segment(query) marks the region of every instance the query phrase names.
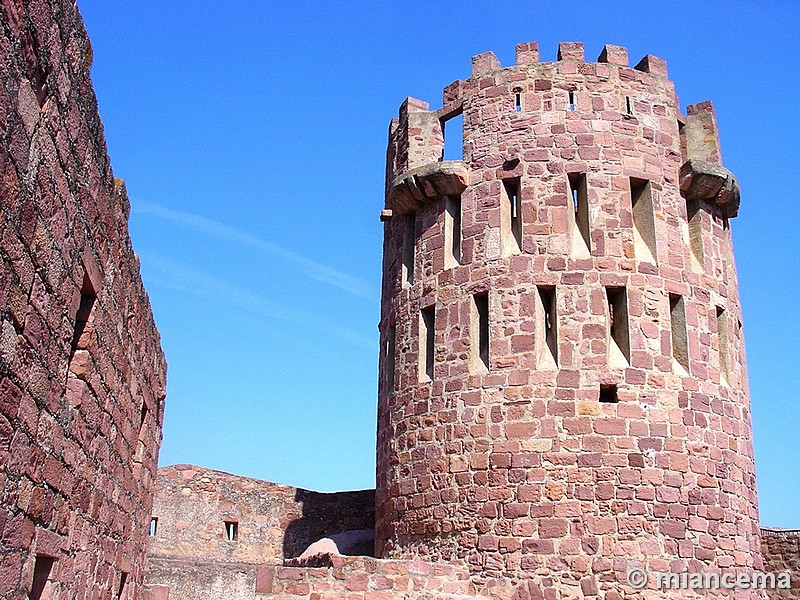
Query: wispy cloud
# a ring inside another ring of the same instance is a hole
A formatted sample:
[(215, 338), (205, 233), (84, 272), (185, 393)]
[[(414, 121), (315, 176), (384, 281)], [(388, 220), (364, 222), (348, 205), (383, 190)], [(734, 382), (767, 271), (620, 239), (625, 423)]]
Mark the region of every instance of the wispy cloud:
[(245, 231), (200, 215), (169, 209), (157, 204), (137, 199), (132, 208), (135, 213), (146, 215), (169, 221), (228, 240), (232, 242), (251, 247), (280, 259), (297, 268), (299, 272), (310, 278), (333, 286), (353, 295), (372, 300), (375, 296), (369, 284), (365, 281), (304, 256)]
[(197, 269), (187, 267), (146, 251), (140, 255), (143, 264), (163, 276), (158, 278), (158, 284), (181, 292), (203, 297), (224, 298), (229, 303), (263, 318), (292, 323), (299, 326), (312, 328), (318, 331), (347, 341), (362, 348), (373, 349), (375, 342), (365, 335), (353, 330), (296, 309), (290, 309), (272, 302), (253, 292)]

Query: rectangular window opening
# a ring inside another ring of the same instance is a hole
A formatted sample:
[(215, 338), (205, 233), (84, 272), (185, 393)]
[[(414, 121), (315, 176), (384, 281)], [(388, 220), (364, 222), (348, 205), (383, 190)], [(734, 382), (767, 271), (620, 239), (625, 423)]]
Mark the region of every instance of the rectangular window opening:
[(463, 160), (463, 114), (459, 113), (447, 119), (440, 120), (444, 142), (443, 155), (443, 160)]
[(521, 92), (516, 92), (515, 95), (515, 111), (517, 112), (521, 112), (522, 108), (522, 96)]
[(608, 328), (608, 339), (609, 365), (619, 367), (627, 367), (630, 362), (630, 348), (628, 319), (627, 296), (625, 287), (607, 287), (606, 292), (608, 306), (607, 310)]
[(606, 385), (605, 384), (600, 386), (599, 399), (600, 403), (618, 403), (618, 388), (616, 384), (612, 384)]
[(451, 268), (460, 264), (461, 260), (461, 241), (462, 237), (461, 224), (461, 200), (460, 196), (448, 196), (446, 202), (445, 227), (445, 234), (446, 268)]
[(720, 306), (716, 306), (716, 319), (719, 350), (719, 367), (722, 381), (727, 381), (729, 374), (728, 336), (728, 320), (726, 310)]
[(52, 570), (56, 560), (54, 557), (37, 555), (35, 559), (34, 574), (30, 592), (28, 596), (30, 600), (43, 600), (50, 597), (50, 589)]
[(393, 392), (395, 388), (395, 374), (396, 334), (396, 327), (393, 325), (387, 328), (386, 337), (385, 367), (387, 386), (389, 393)]
[(626, 114), (631, 115), (633, 115), (633, 111), (632, 102), (630, 96), (626, 96), (625, 100), (626, 104)]
[(87, 274), (84, 274), (79, 308), (76, 314), (75, 323), (71, 344), (70, 362), (78, 349), (84, 349), (88, 347), (88, 334), (90, 333), (94, 306), (96, 301), (96, 293)]
[(576, 110), (576, 105), (575, 92), (573, 91), (569, 91), (568, 94), (568, 103), (567, 110), (572, 111)]
[(541, 308), (541, 323), (539, 336), (544, 342), (544, 347), (537, 353), (539, 357), (539, 366), (549, 365), (554, 367), (558, 365), (558, 331), (557, 320), (556, 289), (553, 287), (537, 287), (538, 294)]
[(158, 531), (158, 518), (156, 517), (151, 517), (149, 531), (149, 536), (154, 537), (157, 535)]
[(122, 572), (120, 577), (120, 581), (118, 590), (116, 598), (122, 598), (125, 588), (127, 582), (128, 574), (127, 572)]
[(404, 225), (403, 248), (402, 278), (404, 287), (407, 287), (413, 284), (414, 280), (415, 251), (416, 241), (416, 217), (415, 213), (405, 215), (403, 221)]
[(520, 179), (502, 180), (501, 205), (501, 241), (504, 256), (520, 253), (522, 246), (522, 212), (520, 192)]
[(239, 525), (237, 521), (224, 521), (225, 528), (226, 540), (229, 541), (237, 541), (239, 532)]
[(633, 178), (629, 178), (634, 239), (634, 252), (637, 259), (657, 265), (657, 250), (654, 211), (651, 185), (650, 181)]
[(587, 177), (585, 173), (571, 173), (568, 178), (569, 195), (571, 201), (573, 230), (572, 241), (572, 247), (573, 255), (580, 257), (589, 257), (591, 253), (590, 221), (587, 185)]
[(689, 374), (688, 331), (686, 325), (686, 319), (685, 300), (683, 296), (670, 294), (669, 298), (670, 308), (671, 335), (672, 347), (672, 354), (674, 361), (685, 373)]
[(489, 308), (488, 293), (485, 292), (473, 295), (473, 300), (471, 326), (471, 346), (473, 370), (482, 371), (488, 371), (490, 366), (490, 341), (489, 318)]
[(704, 256), (703, 241), (702, 218), (702, 213), (699, 200), (687, 202), (687, 216), (690, 245), (692, 256), (692, 266), (701, 273), (704, 269)]
[(435, 351), (435, 307), (431, 306), (420, 311), (420, 328), (419, 343), (420, 361), (419, 365), (420, 369), (420, 376), (419, 378), (421, 382), (431, 381), (434, 379)]

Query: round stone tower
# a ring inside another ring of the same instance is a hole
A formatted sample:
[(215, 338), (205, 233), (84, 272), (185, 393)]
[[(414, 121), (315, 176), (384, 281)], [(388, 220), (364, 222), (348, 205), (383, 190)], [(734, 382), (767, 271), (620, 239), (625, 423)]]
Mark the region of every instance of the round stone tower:
[[(445, 87), (443, 107), (432, 112), (423, 101), (407, 98), (389, 129), (385, 211), (377, 461), (377, 551), (384, 557), (416, 555), (465, 563), (482, 575), (534, 579), (560, 590), (561, 597), (584, 597), (624, 589), (627, 570), (638, 566), (654, 572), (738, 572), (760, 568), (756, 491), (741, 316), (729, 225), (739, 206), (738, 183), (722, 165), (712, 104), (691, 105), (683, 116), (663, 60), (649, 55), (629, 68), (626, 48), (606, 45), (597, 62), (585, 62), (582, 43), (561, 43), (557, 62), (540, 62), (537, 43), (518, 44), (516, 65), (503, 68), (491, 52), (472, 57), (472, 76)], [(461, 145), (454, 123), (463, 117), (463, 160), (442, 160), (445, 137)]]

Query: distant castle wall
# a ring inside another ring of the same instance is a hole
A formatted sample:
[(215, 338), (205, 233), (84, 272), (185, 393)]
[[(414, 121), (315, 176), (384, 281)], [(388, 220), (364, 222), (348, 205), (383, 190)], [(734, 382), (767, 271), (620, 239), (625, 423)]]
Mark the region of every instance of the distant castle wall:
[[(226, 598), (237, 598), (230, 586), (241, 584), (242, 589), (253, 592), (256, 564), (282, 565), (285, 559), (297, 557), (314, 541), (345, 531), (374, 528), (374, 490), (332, 493), (320, 493), (187, 465), (160, 468), (156, 482), (149, 542), (147, 584), (155, 592), (170, 589), (172, 598), (192, 598), (191, 589), (215, 589), (220, 580)], [(206, 582), (202, 586), (192, 585), (198, 581)]]
[(0, 510), (0, 597), (8, 599), (71, 598), (139, 598), (143, 575), (147, 525), (162, 430), (166, 365), (128, 230), (129, 204), (123, 181), (113, 178), (90, 76), (91, 48), (74, 0), (15, 1), (5, 0), (0, 5), (0, 281), (0, 488), (3, 500)]
[(791, 572), (792, 586), (790, 590), (774, 590), (769, 593), (769, 600), (800, 600), (800, 530), (796, 529), (792, 530), (769, 528), (761, 528), (761, 550), (764, 562), (764, 572), (780, 573)]

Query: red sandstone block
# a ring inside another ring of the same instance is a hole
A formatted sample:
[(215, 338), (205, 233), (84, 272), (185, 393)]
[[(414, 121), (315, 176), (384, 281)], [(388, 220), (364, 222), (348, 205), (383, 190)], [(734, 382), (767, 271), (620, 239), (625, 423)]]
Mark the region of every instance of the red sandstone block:
[(268, 565), (258, 565), (256, 573), (255, 593), (271, 594), (273, 591), (273, 586), (275, 575), (275, 567)]
[(529, 42), (525, 43), (516, 44), (516, 65), (526, 65), (538, 63), (540, 59), (539, 47), (538, 42)]

